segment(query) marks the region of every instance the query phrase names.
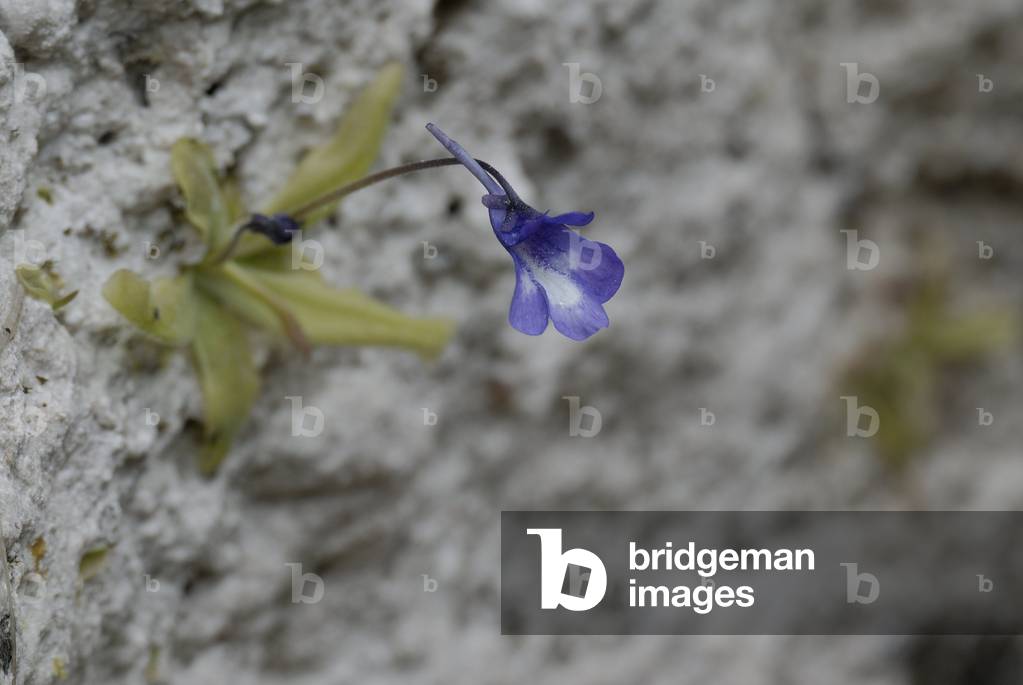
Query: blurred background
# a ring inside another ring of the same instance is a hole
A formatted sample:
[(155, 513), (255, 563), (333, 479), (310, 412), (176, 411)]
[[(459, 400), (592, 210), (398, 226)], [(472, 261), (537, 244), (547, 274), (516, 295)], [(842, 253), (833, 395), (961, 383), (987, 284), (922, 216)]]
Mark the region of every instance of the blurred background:
[[(21, 683), (121, 683), (737, 683), (999, 684), (1020, 681), (1023, 645), (1016, 637), (502, 637), (499, 633), (499, 518), (501, 509), (1018, 509), (1023, 503), (1019, 325), (1023, 244), (1020, 240), (1023, 6), (1014, 1), (505, 1), (3, 0), (0, 4), (0, 111), (6, 119), (0, 161), (0, 318), (10, 330), (0, 342), (0, 535), (11, 563)], [(380, 349), (317, 350), (310, 361), (261, 339), (265, 386), (250, 423), (216, 478), (204, 479), (194, 468), (201, 403), (187, 359), (142, 340), (100, 297), (100, 286), (116, 268), (170, 274), (197, 254), (169, 168), (169, 145), (186, 134), (206, 140), (253, 207), (280, 186), (304, 151), (325, 139), (358, 90), (390, 59), (406, 65), (406, 80), (377, 167), (441, 154), (423, 125), (431, 120), (503, 172), (526, 200), (541, 210), (597, 212), (585, 235), (613, 246), (626, 264), (622, 290), (606, 305), (612, 326), (585, 342), (516, 333), (505, 320), (515, 281), (510, 259), (491, 234), (476, 181), (458, 168), (425, 172), (354, 195), (318, 231), (329, 281), (359, 288), (409, 313), (451, 316), (459, 331), (439, 361)], [(25, 244), (41, 246), (78, 297), (58, 315), (21, 295), (12, 268)], [(293, 437), (290, 396), (324, 412), (322, 434)], [(573, 436), (572, 402), (600, 413), (600, 432)], [(292, 63), (323, 82), (322, 97), (295, 96)], [(309, 599), (293, 602), (293, 581), (306, 575)]]

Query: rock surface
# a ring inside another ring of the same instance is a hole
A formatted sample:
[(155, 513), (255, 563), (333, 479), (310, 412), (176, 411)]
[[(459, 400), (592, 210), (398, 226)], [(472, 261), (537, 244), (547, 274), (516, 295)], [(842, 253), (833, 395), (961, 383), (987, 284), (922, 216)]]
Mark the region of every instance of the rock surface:
[[(190, 0), (0, 0), (0, 537), (9, 557), (20, 683), (35, 683), (750, 682), (904, 683), (931, 672), (917, 640), (886, 638), (510, 638), (498, 634), (498, 519), (501, 508), (1021, 507), (1023, 500), (1019, 431), (1008, 419), (1023, 411), (1019, 346), (998, 351), (944, 380), (935, 433), (897, 478), (867, 441), (844, 437), (843, 370), (906, 321), (900, 293), (930, 264), (922, 255), (940, 251), (951, 308), (1020, 307), (1023, 245), (1019, 238), (1023, 9), (1015, 2), (716, 2), (700, 0), (445, 2)], [(358, 287), (408, 312), (451, 315), (460, 331), (438, 363), (387, 350), (317, 350), (309, 364), (267, 347), (266, 386), (245, 434), (216, 478), (202, 479), (194, 466), (199, 391), (186, 359), (140, 339), (100, 296), (101, 284), (117, 267), (164, 275), (196, 256), (197, 241), (182, 219), (169, 167), (169, 147), (179, 136), (201, 136), (238, 175), (252, 205), (279, 185), (303, 150), (323, 139), (358, 88), (390, 58), (407, 64), (408, 79), (379, 165), (439, 154), (423, 123), (433, 120), (508, 175), (522, 195), (544, 209), (597, 211), (589, 235), (615, 246), (627, 266), (624, 287), (608, 307), (613, 326), (586, 343), (517, 334), (505, 321), (514, 279), (507, 256), (490, 235), (474, 180), (454, 169), (430, 172), (353, 196), (319, 235), (331, 281)], [(78, 297), (60, 312), (24, 295), (13, 267), (48, 260)], [(569, 436), (567, 395), (600, 410), (604, 425), (595, 439)], [(880, 244), (883, 258), (875, 271), (848, 270), (845, 229)], [(328, 418), (317, 437), (292, 436), (291, 400), (296, 395)], [(293, 572), (323, 578), (321, 602), (291, 603)], [(847, 102), (849, 69), (878, 78), (875, 102)], [(322, 98), (295, 97), (291, 63), (323, 80)], [(601, 82), (574, 98), (570, 64)], [(994, 425), (977, 428), (977, 406), (995, 412)], [(978, 259), (978, 240), (996, 250), (991, 260)], [(437, 259), (423, 259), (423, 240), (438, 248)]]

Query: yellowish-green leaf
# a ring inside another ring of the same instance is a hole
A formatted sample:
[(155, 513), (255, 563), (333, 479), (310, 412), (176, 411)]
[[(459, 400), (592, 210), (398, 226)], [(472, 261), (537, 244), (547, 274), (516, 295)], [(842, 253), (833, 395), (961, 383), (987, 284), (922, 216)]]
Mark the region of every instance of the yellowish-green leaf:
[(353, 289), (335, 289), (325, 282), (318, 272), (301, 270), (279, 272), (251, 270), (252, 277), (269, 291), (278, 295), (295, 315), (307, 338), (314, 344), (339, 345), (372, 345), (401, 347), (411, 349), (426, 357), (436, 356), (447, 343), (453, 331), (453, 323), (446, 319), (410, 317)]
[[(266, 213), (290, 212), (333, 189), (359, 179), (366, 174), (375, 159), (390, 120), (392, 107), (398, 94), (402, 78), (402, 67), (393, 63), (384, 67), (371, 84), (360, 93), (346, 112), (331, 140), (307, 154), (288, 181), (266, 208)], [(329, 214), (329, 207), (324, 214)]]
[(72, 301), (79, 294), (77, 290), (67, 294), (61, 295), (61, 291), (63, 287), (63, 282), (52, 269), (42, 268), (38, 266), (29, 264), (24, 264), (16, 267), (16, 276), (27, 293), (33, 297), (49, 304), (55, 311)]
[[(219, 271), (208, 270), (196, 275), (199, 287), (240, 317), (252, 324), (279, 335), (293, 336), (287, 329), (287, 324), (300, 327), (303, 339), (315, 344), (336, 345), (377, 345), (409, 348), (426, 357), (432, 357), (441, 351), (454, 329), (449, 320), (409, 317), (352, 289), (334, 289), (324, 282), (318, 272), (301, 270), (282, 272), (260, 270), (231, 263)], [(294, 319), (289, 324), (280, 314), (282, 308)]]
[(246, 309), (258, 304), (265, 306), (275, 316), (275, 323), (270, 330), (281, 330), (303, 353), (308, 354), (311, 348), (299, 322), (289, 304), (277, 294), (252, 277), (248, 270), (236, 264), (228, 263), (216, 269), (207, 270), (214, 280), (227, 280), (239, 288), (236, 294), (248, 298)]
[(51, 661), (53, 676), (59, 680), (66, 680), (68, 673), (65, 662), (62, 658), (54, 656)]
[(1006, 347), (1017, 338), (1016, 320), (1010, 311), (989, 310), (974, 313), (966, 317), (942, 319), (931, 323), (925, 330), (926, 336), (920, 341), (930, 351), (941, 358), (951, 360), (967, 360)]
[(283, 326), (279, 316), (264, 298), (254, 293), (231, 278), (220, 269), (204, 269), (196, 271), (195, 280), (197, 288), (205, 295), (216, 301), (240, 318), (257, 327), (283, 335)]
[[(341, 186), (359, 179), (369, 171), (376, 157), (391, 117), (391, 111), (398, 94), (402, 78), (402, 69), (400, 65), (392, 63), (382, 69), (372, 83), (359, 94), (344, 115), (333, 137), (325, 144), (310, 151), (302, 160), (286, 184), (262, 211), (267, 214), (291, 213), (315, 199)], [(245, 256), (272, 248), (272, 244), (264, 238), (247, 234), (237, 254)], [(309, 225), (331, 214), (336, 207), (336, 203), (314, 211), (304, 219), (304, 224)]]
[(161, 649), (156, 646), (150, 646), (149, 655), (146, 666), (143, 672), (144, 677), (147, 684), (154, 684), (162, 682), (160, 675), (160, 663)]
[(207, 474), (213, 473), (226, 455), (232, 443), (247, 419), (259, 390), (259, 377), (252, 358), (244, 328), (235, 317), (207, 298), (200, 296), (197, 300), (197, 327), (192, 346), (195, 366), (203, 395), (204, 415), (204, 438), (199, 460), (200, 469)]
[(239, 264), (249, 269), (276, 271), (292, 271), (298, 269), (316, 270), (316, 266), (309, 258), (305, 251), (291, 245), (263, 251), (242, 259), (234, 260)]
[(85, 552), (80, 559), (79, 570), (79, 579), (83, 582), (87, 582), (96, 576), (105, 566), (109, 550), (105, 547), (97, 547)]
[(233, 226), (248, 216), (244, 205), (240, 187), (235, 176), (230, 176), (222, 182), (221, 191), (227, 208), (227, 212), (229, 223)]
[(197, 322), (197, 298), (190, 275), (186, 274), (172, 278), (160, 278), (151, 283), (131, 271), (122, 269), (115, 272), (104, 285), (102, 293), (107, 300), (118, 312), (141, 330), (168, 344), (177, 345), (187, 343), (195, 334)]
[(223, 247), (230, 238), (231, 218), (231, 204), (221, 190), (219, 176), (212, 153), (204, 143), (195, 139), (185, 138), (177, 141), (173, 146), (171, 152), (172, 171), (186, 201), (186, 217), (201, 232), (212, 253)]

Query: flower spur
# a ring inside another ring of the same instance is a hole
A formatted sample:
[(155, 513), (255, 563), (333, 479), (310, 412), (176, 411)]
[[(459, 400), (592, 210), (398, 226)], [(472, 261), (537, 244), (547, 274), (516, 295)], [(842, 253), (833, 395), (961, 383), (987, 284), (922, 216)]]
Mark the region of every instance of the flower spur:
[(619, 289), (624, 273), (624, 265), (612, 248), (605, 244), (583, 238), (567, 226), (585, 226), (593, 220), (594, 213), (572, 212), (554, 216), (537, 211), (522, 200), (503, 176), (489, 164), (473, 158), (459, 145), (431, 122), (426, 127), (450, 153), (480, 181), (487, 191), (481, 200), (488, 209), (494, 234), (512, 257), (515, 267), (516, 285), (509, 311), (509, 323), (516, 329), (531, 336), (544, 333), (550, 319), (559, 333), (573, 340), (584, 340), (610, 324), (603, 306)]

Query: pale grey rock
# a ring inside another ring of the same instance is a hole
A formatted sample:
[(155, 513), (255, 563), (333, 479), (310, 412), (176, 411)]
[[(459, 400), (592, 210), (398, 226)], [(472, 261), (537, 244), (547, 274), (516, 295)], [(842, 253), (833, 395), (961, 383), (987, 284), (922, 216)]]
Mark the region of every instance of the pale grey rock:
[[(946, 424), (911, 469), (912, 496), (887, 476), (867, 443), (844, 438), (838, 377), (868, 342), (902, 321), (890, 298), (894, 282), (918, 264), (913, 231), (938, 235), (951, 255), (957, 300), (1020, 307), (1023, 252), (1018, 236), (1022, 10), (1014, 2), (592, 2), (430, 2), (190, 0), (5, 0), (0, 3), (0, 378), (0, 537), (12, 562), (0, 581), (12, 587), (21, 682), (116, 683), (205, 683), (588, 682), (911, 682), (903, 638), (504, 638), (498, 630), (498, 518), (501, 508), (1020, 507), (1018, 431), (1008, 419), (1021, 411), (1018, 346), (958, 382)], [(117, 267), (167, 275), (199, 253), (198, 241), (177, 216), (168, 147), (181, 135), (201, 136), (239, 176), (253, 205), (281, 184), (301, 150), (323, 139), (355, 93), (390, 58), (407, 64), (407, 82), (380, 165), (439, 154), (422, 125), (432, 119), (503, 171), (539, 208), (597, 211), (590, 235), (614, 245), (628, 266), (622, 290), (608, 306), (613, 326), (583, 346), (549, 334), (527, 339), (504, 323), (514, 279), (507, 255), (490, 236), (474, 182), (454, 168), (421, 175), (353, 197), (316, 237), (326, 247), (325, 273), (411, 312), (452, 316), (460, 333), (436, 364), (386, 350), (320, 350), (309, 363), (265, 350), (267, 381), (251, 423), (217, 478), (204, 481), (193, 468), (199, 391), (183, 354), (160, 359), (101, 299), (101, 284)], [(59, 314), (22, 294), (13, 267), (50, 260), (79, 297)], [(844, 228), (884, 244), (884, 260), (875, 275), (845, 270)], [(566, 394), (601, 410), (605, 427), (595, 440), (568, 437)], [(289, 396), (299, 395), (328, 418), (319, 437), (292, 437)], [(881, 92), (874, 104), (849, 105), (843, 61), (878, 76)], [(567, 61), (600, 78), (602, 95), (592, 104), (570, 102)], [(293, 603), (290, 563), (324, 579), (324, 597), (316, 604)], [(324, 98), (314, 103), (292, 102), (291, 62), (323, 78)], [(78, 577), (82, 555), (107, 548), (103, 567), (87, 582)], [(1001, 418), (985, 433), (966, 414), (987, 405)], [(977, 239), (997, 246), (998, 260), (976, 260)], [(438, 247), (438, 261), (422, 260), (422, 240)], [(700, 408), (714, 411), (715, 426), (700, 426)], [(991, 93), (978, 92), (978, 73), (994, 81)], [(423, 426), (423, 407), (438, 414), (437, 426)], [(47, 552), (37, 563), (31, 547), (41, 537)], [(715, 248), (715, 259), (701, 259), (700, 240)]]

